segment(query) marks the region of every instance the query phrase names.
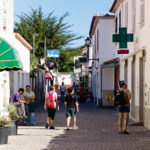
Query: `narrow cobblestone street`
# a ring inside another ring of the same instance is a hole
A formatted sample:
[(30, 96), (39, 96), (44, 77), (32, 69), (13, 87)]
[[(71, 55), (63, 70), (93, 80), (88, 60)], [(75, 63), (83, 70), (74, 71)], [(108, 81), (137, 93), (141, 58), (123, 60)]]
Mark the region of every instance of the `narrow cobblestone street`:
[(116, 109), (107, 109), (109, 108), (97, 109), (93, 103), (88, 103), (86, 104), (80, 104), (80, 112), (77, 116), (77, 124), (79, 128), (78, 130), (72, 130), (67, 131), (65, 127), (65, 112), (63, 104), (60, 110), (61, 111), (57, 112), (55, 122), (56, 130), (50, 130), (44, 128), (46, 116), (46, 112), (44, 111), (43, 107), (37, 108), (36, 114), (37, 126), (33, 126), (29, 127), (23, 126), (19, 127), (18, 134), (17, 136), (9, 136), (9, 140), (7, 145), (1, 145), (0, 150), (10, 150), (8, 149), (15, 150), (150, 150), (150, 131), (146, 129), (142, 126), (129, 126), (133, 123), (130, 119), (128, 130), (131, 133), (128, 135), (123, 135), (118, 134), (117, 126), (117, 122), (118, 114)]
[[(128, 130), (131, 133), (128, 135), (118, 134), (117, 124), (118, 114), (116, 109), (97, 109), (95, 105), (93, 104), (81, 104), (80, 107), (80, 112), (77, 117), (77, 124), (79, 127), (79, 129), (75, 131), (73, 130), (66, 131), (65, 134), (57, 137), (49, 143), (48, 149), (59, 150), (113, 150), (149, 150), (150, 148), (150, 131), (146, 129), (142, 126), (129, 126), (133, 123), (130, 119)], [(57, 115), (56, 122), (58, 126), (64, 126), (63, 122), (64, 114), (62, 113), (57, 113)], [(61, 125), (59, 124), (62, 123)]]

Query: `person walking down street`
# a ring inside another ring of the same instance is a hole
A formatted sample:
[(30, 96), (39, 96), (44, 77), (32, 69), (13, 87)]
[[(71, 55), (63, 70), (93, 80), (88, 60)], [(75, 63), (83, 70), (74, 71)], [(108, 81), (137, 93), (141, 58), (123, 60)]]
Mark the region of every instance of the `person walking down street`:
[(79, 88), (79, 92), (80, 98), (79, 99), (80, 103), (85, 103), (84, 96), (84, 85), (85, 84), (81, 83)]
[(16, 106), (18, 115), (23, 116), (24, 118), (28, 118), (26, 115), (24, 102), (25, 103), (27, 102), (21, 98), (21, 94), (22, 96), (24, 92), (24, 89), (22, 88), (20, 88), (17, 93), (15, 93), (11, 96), (10, 101), (12, 103)]
[(79, 86), (79, 80), (77, 80), (76, 83), (77, 89)]
[(76, 113), (80, 112), (79, 111), (78, 103), (75, 96), (73, 94), (72, 96), (73, 90), (72, 88), (69, 88), (67, 89), (68, 93), (66, 96), (64, 104), (65, 104), (66, 110), (66, 120), (67, 130), (69, 130), (70, 123), (71, 117), (73, 121), (73, 129), (77, 129), (76, 122)]
[(47, 111), (48, 115), (47, 120), (45, 127), (46, 128), (48, 128), (50, 125), (50, 129), (55, 129), (54, 124), (54, 119), (56, 111), (56, 108), (59, 112), (59, 105), (58, 101), (57, 94), (55, 91), (55, 87), (53, 85), (52, 87), (51, 85), (50, 90), (46, 95), (45, 101), (45, 105), (44, 107)]
[(74, 94), (76, 97), (77, 91), (77, 87), (74, 81), (72, 87), (74, 90)]
[(66, 88), (64, 84), (64, 82), (62, 82), (62, 85), (60, 87), (61, 101), (64, 102), (65, 96)]
[(26, 91), (24, 93), (24, 97), (27, 103), (25, 104), (26, 112), (26, 113), (28, 117), (27, 121), (27, 125), (31, 125), (32, 126), (36, 124), (35, 121), (35, 94), (32, 90), (31, 92), (31, 88), (30, 85), (26, 85)]
[[(125, 134), (129, 134), (128, 130), (127, 132), (127, 127), (129, 115), (130, 109), (130, 102), (129, 102), (131, 97), (131, 93), (130, 92), (128, 88), (127, 90), (127, 83), (124, 81), (119, 81), (120, 89), (121, 92), (122, 90), (124, 94), (124, 98), (125, 102), (123, 105), (119, 105), (119, 118), (118, 123), (119, 133), (122, 134), (122, 133)], [(122, 126), (123, 114), (124, 116), (124, 128), (122, 132)]]

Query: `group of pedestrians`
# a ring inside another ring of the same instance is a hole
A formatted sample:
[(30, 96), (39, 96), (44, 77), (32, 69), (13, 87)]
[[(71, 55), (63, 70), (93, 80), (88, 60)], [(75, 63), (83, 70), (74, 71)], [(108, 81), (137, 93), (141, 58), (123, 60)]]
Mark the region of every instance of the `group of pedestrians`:
[[(63, 81), (60, 87), (61, 103), (62, 102), (64, 102), (66, 92), (66, 88), (64, 84), (64, 83)], [(76, 83), (74, 81), (72, 86), (74, 95), (77, 95), (78, 93), (79, 83), (78, 79)]]
[(11, 96), (10, 101), (10, 102), (16, 106), (17, 113), (25, 119), (27, 123), (25, 124), (30, 125), (32, 126), (36, 124), (35, 121), (35, 95), (33, 91), (31, 91), (31, 89), (30, 85), (26, 85), (26, 89), (25, 92), (23, 88), (21, 88), (18, 90), (19, 91), (15, 93)]
[[(29, 84), (28, 86), (27, 84), (25, 92), (23, 88), (20, 88), (16, 93), (11, 96), (10, 101), (12, 103), (16, 106), (18, 114), (26, 119), (27, 123), (27, 125), (35, 125), (35, 95), (33, 91), (31, 91), (31, 88)], [(75, 84), (71, 87), (67, 89), (66, 88), (63, 82), (60, 87), (61, 101), (65, 103), (64, 104), (66, 109), (66, 129), (69, 130), (70, 128), (70, 121), (72, 117), (73, 125), (73, 129), (77, 129), (76, 122), (76, 115), (79, 111), (79, 105), (77, 101)], [(119, 110), (118, 129), (120, 134), (130, 134), (127, 130), (130, 108), (130, 102), (131, 94), (127, 87), (127, 83), (124, 81), (120, 81), (119, 84), (120, 90), (119, 88), (120, 96), (122, 92), (123, 93), (123, 97), (121, 97), (122, 101), (124, 98), (124, 103), (118, 105)], [(45, 103), (44, 107), (47, 112), (48, 116), (46, 122), (45, 128), (55, 129), (54, 122), (54, 121), (56, 110), (59, 111), (59, 107), (58, 96), (56, 92), (55, 93), (55, 88), (54, 86), (50, 86), (49, 90), (50, 91), (46, 93)], [(115, 95), (114, 100), (118, 97), (116, 96)], [(67, 92), (66, 96), (65, 97), (66, 90)], [(124, 116), (124, 120), (123, 122), (123, 118)]]
[[(18, 92), (14, 93), (11, 97), (10, 99), (10, 103), (14, 104), (16, 107), (17, 114), (23, 117), (26, 121), (26, 125), (32, 126), (36, 124), (35, 119), (35, 95), (33, 91), (31, 91), (31, 89), (30, 85), (26, 85), (26, 90), (25, 90), (22, 88), (19, 89)], [(74, 89), (71, 87), (67, 89), (66, 88), (63, 82), (60, 88), (61, 98), (61, 99), (65, 106), (66, 110), (66, 124), (67, 130), (69, 130), (70, 122), (71, 117), (72, 117), (73, 123), (73, 129), (75, 129), (77, 128), (76, 123), (76, 113), (79, 112), (78, 101), (77, 103), (76, 97), (73, 92), (74, 92)], [(45, 103), (44, 107), (48, 114), (45, 127), (47, 128), (54, 129), (55, 129), (54, 122), (54, 121), (56, 110), (59, 111), (59, 105), (57, 93), (55, 91), (55, 87), (50, 85), (49, 92), (46, 93), (45, 99)], [(66, 91), (67, 91), (67, 95), (65, 96)]]
[[(54, 125), (54, 121), (56, 110), (59, 111), (59, 106), (57, 93), (55, 91), (55, 87), (53, 86), (51, 86), (48, 93), (46, 95), (45, 101), (45, 105), (44, 107), (48, 114), (47, 120), (46, 123), (45, 128), (55, 129)], [(73, 123), (73, 129), (77, 129), (76, 122), (76, 113), (79, 112), (79, 108), (78, 103), (75, 96), (74, 96), (73, 92), (73, 88), (71, 87), (67, 89), (67, 94), (65, 98), (64, 99), (64, 103), (66, 110), (66, 126), (68, 131), (70, 128), (70, 120), (72, 117)]]

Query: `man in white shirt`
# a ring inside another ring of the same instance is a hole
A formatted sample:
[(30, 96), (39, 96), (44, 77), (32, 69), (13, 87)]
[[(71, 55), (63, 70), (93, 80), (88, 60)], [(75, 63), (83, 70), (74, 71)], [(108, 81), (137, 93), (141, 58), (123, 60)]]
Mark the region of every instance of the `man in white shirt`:
[(30, 125), (35, 125), (35, 117), (34, 119), (35, 111), (35, 95), (33, 91), (31, 91), (30, 85), (27, 85), (26, 87), (26, 91), (24, 93), (24, 97), (26, 101), (27, 102), (25, 106), (26, 106), (26, 112), (28, 116), (27, 124)]

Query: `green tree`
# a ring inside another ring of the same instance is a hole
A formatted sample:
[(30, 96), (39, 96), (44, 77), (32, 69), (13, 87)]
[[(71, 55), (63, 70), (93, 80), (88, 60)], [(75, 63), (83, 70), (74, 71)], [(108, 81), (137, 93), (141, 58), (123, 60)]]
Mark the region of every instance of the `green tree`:
[[(69, 55), (69, 48), (66, 48), (74, 41), (82, 38), (82, 37), (77, 35), (77, 34), (72, 33), (70, 30), (71, 25), (69, 25), (66, 23), (64, 23), (64, 19), (70, 14), (68, 13), (65, 14), (59, 18), (53, 15), (53, 12), (49, 13), (46, 17), (43, 13), (41, 8), (37, 8), (39, 9), (31, 9), (31, 11), (29, 14), (25, 13), (19, 16), (19, 20), (20, 21), (15, 23), (15, 32), (17, 32), (21, 34), (32, 46), (33, 44), (33, 35), (35, 35), (35, 56), (39, 59), (43, 57), (44, 57), (44, 41), (46, 37), (46, 41), (47, 49), (58, 49), (61, 51), (59, 61), (58, 59), (59, 69), (61, 71), (72, 71), (72, 67), (70, 67), (71, 65), (68, 67), (66, 66), (73, 63), (73, 55)], [(72, 51), (72, 49), (76, 50), (76, 48), (71, 48)]]

